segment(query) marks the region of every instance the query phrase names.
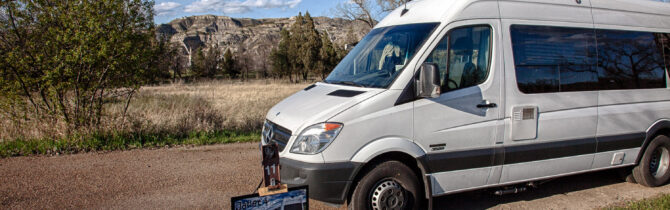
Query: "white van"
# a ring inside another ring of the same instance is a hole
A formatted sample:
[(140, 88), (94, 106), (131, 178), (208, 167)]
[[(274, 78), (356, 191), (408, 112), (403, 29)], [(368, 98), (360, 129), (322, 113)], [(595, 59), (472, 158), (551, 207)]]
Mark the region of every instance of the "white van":
[(545, 179), (612, 168), (631, 167), (634, 181), (651, 187), (665, 184), (670, 177), (670, 96), (668, 70), (670, 63), (670, 4), (650, 1), (599, 0), (415, 0), (392, 12), (358, 43), (324, 81), (312, 85), (280, 102), (269, 111), (264, 127), (262, 144), (277, 143), (280, 148), (282, 182), (291, 185), (308, 185), (311, 198), (337, 204), (347, 202), (352, 209), (407, 209), (432, 208), (432, 197), (482, 188), (522, 185)]

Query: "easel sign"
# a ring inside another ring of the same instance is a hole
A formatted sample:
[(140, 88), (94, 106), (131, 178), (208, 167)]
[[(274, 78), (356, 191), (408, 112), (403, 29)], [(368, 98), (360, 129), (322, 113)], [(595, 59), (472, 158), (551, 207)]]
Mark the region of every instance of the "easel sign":
[(291, 188), (286, 191), (288, 192), (267, 195), (263, 196), (256, 194), (235, 197), (231, 198), (231, 210), (308, 210), (309, 208), (308, 189), (306, 185), (302, 187)]
[(306, 210), (309, 208), (308, 201), (308, 190), (307, 186), (292, 188), (289, 189), (286, 184), (282, 184), (280, 178), (280, 163), (278, 146), (275, 143), (261, 146), (263, 173), (263, 177), (264, 187), (258, 189), (258, 193), (249, 195), (235, 197), (231, 198), (231, 210), (238, 210)]

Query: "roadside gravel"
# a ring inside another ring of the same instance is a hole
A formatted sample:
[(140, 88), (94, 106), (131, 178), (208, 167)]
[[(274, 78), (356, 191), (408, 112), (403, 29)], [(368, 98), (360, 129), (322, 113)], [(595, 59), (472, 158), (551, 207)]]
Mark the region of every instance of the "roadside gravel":
[[(223, 145), (123, 151), (56, 156), (19, 157), (0, 159), (0, 209), (70, 209), (74, 208), (101, 209), (229, 209), (231, 197), (251, 193), (261, 179), (260, 157), (257, 151), (257, 143), (238, 143)], [(670, 185), (657, 188), (648, 188), (619, 181), (612, 170), (558, 179), (545, 184), (540, 188), (516, 195), (494, 196), (488, 191), (478, 191), (440, 197), (436, 199), (435, 209), (450, 208), (481, 209), (489, 208), (498, 209), (590, 209), (670, 193)], [(317, 201), (310, 200), (311, 209), (324, 209), (333, 208)]]

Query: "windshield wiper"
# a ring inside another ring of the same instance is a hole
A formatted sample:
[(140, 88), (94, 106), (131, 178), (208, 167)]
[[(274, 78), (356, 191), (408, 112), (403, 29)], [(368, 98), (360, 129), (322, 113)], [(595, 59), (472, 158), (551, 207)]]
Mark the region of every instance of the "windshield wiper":
[(334, 84), (338, 84), (351, 86), (360, 87), (366, 87), (366, 86), (356, 83), (349, 81), (335, 81), (333, 82), (329, 82), (327, 83)]

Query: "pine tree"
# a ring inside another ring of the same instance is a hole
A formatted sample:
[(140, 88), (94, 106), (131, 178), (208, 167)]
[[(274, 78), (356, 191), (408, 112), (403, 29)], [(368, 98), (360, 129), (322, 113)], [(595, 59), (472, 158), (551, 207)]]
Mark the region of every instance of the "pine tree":
[[(306, 43), (306, 37), (305, 39), (303, 24), (304, 26), (304, 19), (301, 12), (299, 13), (294, 24), (291, 27), (290, 31), (288, 52), (287, 52), (289, 64), (291, 65), (290, 72), (299, 75), (304, 68), (304, 64), (302, 58), (302, 43)], [(292, 77), (292, 75), (289, 76)]]
[(322, 47), (320, 51), (320, 58), (319, 62), (321, 65), (319, 66), (322, 79), (325, 79), (326, 75), (330, 73), (340, 60), (336, 47), (333, 44), (328, 33), (324, 32), (322, 36)]
[(193, 76), (198, 77), (204, 77), (206, 72), (205, 67), (205, 52), (204, 52), (202, 47), (199, 48), (198, 47), (192, 57), (192, 61), (191, 70)]
[(303, 66), (301, 73), (303, 80), (307, 80), (310, 72), (317, 74), (322, 72), (316, 72), (317, 63), (320, 59), (320, 50), (322, 46), (321, 38), (318, 31), (316, 30), (314, 22), (308, 11), (304, 17), (304, 21), (302, 26), (302, 30), (305, 42), (301, 42), (300, 51), (301, 55), (300, 56)]
[(224, 72), (228, 77), (232, 78), (236, 78), (239, 76), (240, 72), (235, 66), (235, 61), (232, 52), (228, 49), (227, 49), (223, 56), (222, 63), (222, 68)]
[(272, 63), (273, 73), (277, 76), (284, 77), (288, 75), (290, 79), (291, 71), (291, 67), (289, 57), (289, 48), (291, 44), (290, 32), (284, 28), (280, 33), (281, 38), (277, 48), (273, 49), (270, 55), (270, 59)]
[(219, 49), (218, 45), (215, 45), (209, 49), (207, 54), (206, 61), (205, 65), (206, 64), (205, 68), (207, 69), (207, 76), (211, 78), (215, 77), (221, 73), (223, 73), (222, 68), (218, 65), (220, 61), (222, 58), (221, 52)]

